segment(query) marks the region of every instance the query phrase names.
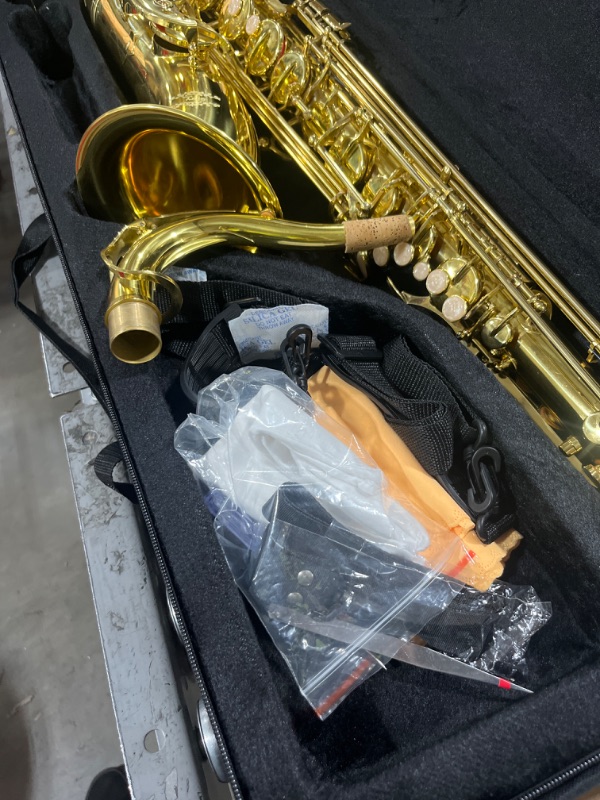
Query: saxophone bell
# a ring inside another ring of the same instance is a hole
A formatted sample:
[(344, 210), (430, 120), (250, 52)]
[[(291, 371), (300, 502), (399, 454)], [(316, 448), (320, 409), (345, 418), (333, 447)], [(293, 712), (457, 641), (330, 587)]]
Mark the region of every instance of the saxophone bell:
[(253, 159), (224, 133), (187, 112), (157, 105), (139, 104), (121, 106), (102, 115), (89, 127), (81, 141), (76, 160), (77, 184), (86, 209), (94, 217), (124, 222), (199, 209), (216, 211), (225, 208), (242, 212), (270, 209), (277, 215), (281, 214), (278, 198), (269, 181)]

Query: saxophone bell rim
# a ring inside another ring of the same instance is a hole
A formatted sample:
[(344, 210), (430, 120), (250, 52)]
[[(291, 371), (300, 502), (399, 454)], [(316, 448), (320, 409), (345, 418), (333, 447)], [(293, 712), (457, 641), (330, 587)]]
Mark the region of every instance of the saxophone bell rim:
[[(82, 136), (76, 155), (76, 176), (79, 192), (88, 213), (98, 218), (128, 223), (147, 215), (139, 213), (130, 202), (124, 200), (122, 191), (118, 204), (114, 198), (115, 171), (107, 168), (107, 159), (114, 158), (118, 146), (131, 140), (136, 134), (162, 130), (188, 137), (209, 148), (235, 171), (249, 190), (254, 206), (253, 211), (271, 210), (275, 216), (281, 216), (282, 212), (278, 198), (270, 182), (258, 165), (244, 150), (225, 133), (188, 112), (160, 105), (139, 103), (119, 106), (106, 112), (91, 123)], [(199, 206), (189, 206), (178, 210), (195, 211)], [(125, 180), (121, 174), (119, 180)]]

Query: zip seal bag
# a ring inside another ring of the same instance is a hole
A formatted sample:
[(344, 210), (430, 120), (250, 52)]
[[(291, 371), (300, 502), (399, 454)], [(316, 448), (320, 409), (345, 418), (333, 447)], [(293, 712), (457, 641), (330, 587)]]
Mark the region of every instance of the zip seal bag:
[[(199, 393), (197, 409), (177, 430), (174, 443), (197, 477), (214, 520), (214, 528), (237, 586), (251, 603), (289, 667), (301, 692), (323, 720), (351, 691), (384, 666), (393, 655), (377, 652), (377, 641), (411, 642), (421, 631), (429, 631), (434, 649), (441, 642), (455, 642), (458, 629), (444, 623), (457, 620), (455, 600), (464, 607), (460, 571), (469, 560), (459, 538), (444, 530), (442, 541), (451, 543), (429, 563), (421, 554), (428, 548), (436, 524), (412, 514), (395, 492), (392, 498), (386, 491), (386, 479), (351, 434), (316, 406), (289, 378), (276, 370), (250, 366), (219, 378)], [(344, 630), (339, 640), (323, 632)], [(476, 614), (466, 622), (476, 628), (479, 622)], [(478, 656), (473, 648), (465, 660), (472, 661)]]
[[(351, 690), (382, 667), (389, 658), (369, 651), (369, 639), (385, 631), (405, 641), (410, 640), (428, 621), (442, 612), (463, 587), (459, 580), (442, 574), (444, 568), (464, 561), (464, 548), (457, 537), (436, 564), (429, 564), (420, 554), (431, 541), (425, 526), (400, 504), (385, 493), (386, 480), (349, 432), (341, 437), (330, 432), (335, 424), (286, 375), (266, 368), (248, 367), (218, 379), (199, 393), (197, 414), (189, 416), (176, 432), (175, 445), (201, 483), (205, 500), (215, 519), (214, 527), (236, 583), (253, 606), (291, 670), (300, 690), (321, 718), (325, 718)], [(302, 630), (272, 616), (273, 609), (283, 607), (325, 622), (340, 620), (356, 624), (357, 634), (353, 642), (344, 643)]]

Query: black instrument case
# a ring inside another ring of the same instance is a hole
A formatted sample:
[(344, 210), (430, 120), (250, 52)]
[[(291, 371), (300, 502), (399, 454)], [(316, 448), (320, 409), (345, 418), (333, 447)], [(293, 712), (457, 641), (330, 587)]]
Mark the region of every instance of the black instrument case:
[[(319, 721), (298, 693), (285, 666), (234, 585), (189, 469), (173, 448), (173, 432), (189, 410), (178, 383), (178, 363), (162, 355), (146, 365), (128, 366), (111, 357), (103, 320), (109, 276), (98, 255), (121, 226), (89, 218), (80, 204), (74, 181), (75, 154), (81, 134), (96, 116), (121, 102), (115, 82), (100, 53), (77, 0), (49, 0), (37, 10), (25, 3), (0, 0), (0, 55), (2, 69), (45, 210), (90, 344), (99, 387), (125, 452), (153, 544), (185, 620), (196, 677), (206, 688), (234, 794), (247, 800), (307, 799), (492, 800), (576, 797), (600, 782), (600, 496), (549, 442), (488, 370), (439, 322), (382, 291), (341, 278), (292, 256), (215, 251), (201, 261), (210, 279), (233, 280), (270, 287), (329, 305), (337, 331), (369, 333), (384, 341), (401, 332), (438, 371), (462, 390), (489, 425), (505, 459), (507, 478), (516, 499), (523, 544), (510, 560), (505, 579), (534, 586), (542, 599), (553, 602), (553, 619), (531, 642), (527, 683), (536, 693), (516, 700), (491, 687), (393, 663), (363, 684), (324, 722)], [(590, 0), (446, 0), (333, 0), (330, 10), (351, 23), (357, 53), (518, 232), (528, 241), (596, 315), (600, 316), (598, 282), (600, 230), (600, 11)]]

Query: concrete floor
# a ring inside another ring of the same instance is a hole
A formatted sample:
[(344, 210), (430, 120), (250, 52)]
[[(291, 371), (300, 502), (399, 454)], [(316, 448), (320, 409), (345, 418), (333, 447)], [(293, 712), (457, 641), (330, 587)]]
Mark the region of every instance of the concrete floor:
[(0, 799), (9, 800), (83, 800), (91, 779), (102, 769), (122, 762), (120, 753), (59, 422), (60, 414), (74, 406), (78, 396), (49, 399), (38, 334), (27, 320), (13, 308), (9, 266), (20, 237), (20, 233), (5, 142), (0, 133), (0, 382), (0, 735)]

